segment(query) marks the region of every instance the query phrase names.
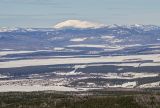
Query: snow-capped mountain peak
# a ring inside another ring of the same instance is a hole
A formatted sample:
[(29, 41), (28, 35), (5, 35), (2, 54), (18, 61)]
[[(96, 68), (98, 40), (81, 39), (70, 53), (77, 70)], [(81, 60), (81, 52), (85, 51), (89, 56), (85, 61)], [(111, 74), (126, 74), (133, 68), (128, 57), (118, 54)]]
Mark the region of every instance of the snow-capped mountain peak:
[(62, 22), (55, 25), (54, 28), (58, 29), (63, 28), (79, 28), (83, 29), (90, 28), (99, 28), (105, 26), (104, 24), (95, 23), (86, 21), (74, 20), (68, 20), (63, 22)]

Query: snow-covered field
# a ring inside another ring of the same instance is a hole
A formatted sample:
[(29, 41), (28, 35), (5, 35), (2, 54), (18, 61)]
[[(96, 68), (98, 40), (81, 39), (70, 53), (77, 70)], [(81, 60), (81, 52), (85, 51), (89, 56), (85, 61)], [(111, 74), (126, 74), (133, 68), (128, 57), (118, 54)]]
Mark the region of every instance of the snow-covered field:
[[(73, 70), (69, 71), (58, 71), (58, 70), (50, 73), (40, 74), (30, 74), (26, 79), (22, 77), (22, 79), (12, 80), (11, 78), (14, 76), (9, 76), (9, 74), (4, 75), (0, 75), (0, 88), (0, 92), (17, 91), (43, 91), (47, 90), (64, 91), (84, 91), (92, 89), (114, 88), (145, 88), (160, 87), (159, 82), (142, 83), (142, 84), (137, 83), (137, 79), (141, 79), (152, 78), (159, 78), (159, 72), (134, 72), (130, 71), (126, 72), (123, 72), (123, 67), (128, 66), (136, 67), (145, 66), (160, 66), (160, 54), (150, 54), (146, 55), (133, 55), (113, 56), (109, 56), (93, 57), (95, 56), (87, 57), (77, 57), (75, 58), (71, 56), (61, 57), (62, 56), (57, 57), (53, 57), (41, 59), (32, 59), (20, 60), (6, 61), (0, 62), (0, 69), (6, 69), (31, 66), (36, 66), (57, 65), (64, 65), (75, 64), (72, 66), (67, 68), (74, 68)], [(97, 73), (92, 73), (92, 71), (88, 73), (82, 72), (84, 71), (79, 71), (79, 69), (85, 69), (89, 67), (102, 66), (104, 66), (104, 62), (106, 67), (107, 66), (112, 65), (116, 66), (120, 66), (122, 68), (118, 68), (117, 71), (121, 71), (121, 73), (113, 72), (101, 73), (101, 70)], [(31, 53), (34, 51), (17, 51), (19, 52), (13, 51), (2, 51), (0, 54), (3, 55), (12, 54)], [(98, 78), (101, 84), (97, 84), (96, 82), (97, 78)], [(119, 80), (121, 83), (117, 83), (113, 81)], [(146, 63), (144, 63), (146, 62), (142, 62), (146, 60), (151, 61)], [(53, 68), (56, 68), (51, 66), (50, 69)], [(93, 46), (96, 47), (102, 47), (100, 46)], [(122, 79), (123, 82), (121, 82)]]
[(61, 79), (57, 79), (51, 80), (53, 79), (48, 80), (38, 79), (28, 79), (14, 80), (0, 81), (0, 92), (9, 92), (13, 91), (11, 92), (18, 91), (28, 92), (35, 91), (46, 91), (50, 90), (59, 91), (84, 91), (94, 89), (101, 89), (99, 88), (84, 88), (78, 87), (80, 88), (74, 87), (68, 87), (70, 86), (66, 87), (68, 86), (65, 84), (69, 82), (65, 81), (67, 79), (63, 79), (59, 78)]
[[(38, 59), (24, 60), (20, 60), (5, 62), (0, 62), (0, 68), (8, 68), (19, 67), (30, 66), (47, 65), (66, 64), (72, 64), (89, 63), (96, 63), (109, 62), (107, 63), (112, 62), (124, 62), (126, 60), (140, 59), (143, 60), (152, 60), (155, 62), (151, 63), (145, 63), (141, 65), (146, 66), (160, 66), (160, 54), (153, 54), (151, 55), (138, 55), (122, 56), (118, 56), (98, 57), (82, 58), (61, 58), (45, 59)], [(127, 65), (136, 66), (136, 68), (139, 64), (140, 63), (136, 63), (130, 64), (131, 63), (127, 63), (125, 64), (119, 64), (120, 66)]]
[(0, 92), (12, 92), (21, 91), (25, 92), (40, 91), (46, 91), (50, 90), (61, 91), (79, 91), (75, 88), (73, 88), (61, 86), (42, 86), (38, 85), (30, 86), (21, 86), (7, 85), (3, 85), (5, 86), (0, 86)]

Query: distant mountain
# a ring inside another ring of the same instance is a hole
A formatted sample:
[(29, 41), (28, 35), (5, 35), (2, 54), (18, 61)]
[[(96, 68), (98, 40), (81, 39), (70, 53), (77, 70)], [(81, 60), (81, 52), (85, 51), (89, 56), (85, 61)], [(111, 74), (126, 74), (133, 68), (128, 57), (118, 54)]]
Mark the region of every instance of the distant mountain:
[(100, 24), (86, 21), (74, 20), (69, 20), (62, 22), (57, 24), (56, 26), (55, 24), (54, 28), (58, 29), (67, 28), (79, 28), (83, 29), (88, 28), (98, 28), (106, 26), (104, 24)]
[(159, 26), (151, 25), (137, 25), (139, 24), (131, 25), (107, 25), (88, 22), (84, 21), (74, 20), (69, 20), (58, 24), (53, 27), (55, 28), (0, 28), (0, 49), (9, 49), (28, 50), (32, 50), (39, 49), (37, 50), (56, 49), (63, 49), (63, 51), (72, 51), (76, 50), (85, 51), (99, 51), (104, 52), (108, 51), (111, 54), (120, 53), (118, 54), (125, 53), (131, 53), (129, 52), (135, 53), (146, 50), (150, 50), (152, 49), (145, 46), (155, 45), (159, 45), (160, 41), (160, 28)]

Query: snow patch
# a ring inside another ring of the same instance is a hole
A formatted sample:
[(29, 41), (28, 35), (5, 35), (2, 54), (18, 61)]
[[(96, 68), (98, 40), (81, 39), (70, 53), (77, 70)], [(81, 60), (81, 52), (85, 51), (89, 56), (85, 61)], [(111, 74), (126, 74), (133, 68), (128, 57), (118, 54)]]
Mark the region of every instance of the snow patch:
[(160, 41), (160, 38), (159, 38), (156, 40)]
[(108, 85), (108, 87), (115, 88), (134, 88), (137, 84), (137, 82), (135, 81), (131, 82), (127, 82), (120, 85)]
[(5, 51), (0, 51), (0, 56), (4, 56), (10, 54), (25, 54), (28, 53), (26, 54), (33, 53), (43, 51), (52, 51), (50, 50), (43, 50), (29, 51), (17, 51), (7, 50)]
[(160, 81), (151, 83), (144, 84), (139, 86), (139, 88), (147, 88), (160, 87)]
[(70, 71), (72, 72), (54, 72), (54, 74), (64, 76), (69, 76), (78, 75), (82, 75), (84, 73), (80, 72)]
[(115, 36), (101, 36), (101, 39), (110, 39), (108, 40), (115, 38)]
[(0, 73), (0, 78), (8, 78), (8, 76), (2, 75)]
[(73, 38), (75, 39), (71, 39), (70, 41), (75, 42), (81, 42), (86, 40), (88, 38)]
[(76, 45), (69, 45), (66, 47), (86, 47), (91, 48), (89, 47), (93, 48), (91, 47), (96, 48), (105, 48), (107, 46), (103, 45), (98, 45), (86, 44), (80, 44)]
[(132, 82), (123, 83), (122, 86), (124, 88), (134, 88), (137, 84), (138, 83), (134, 81)]
[(65, 49), (62, 47), (55, 47), (54, 50), (57, 51), (61, 51)]

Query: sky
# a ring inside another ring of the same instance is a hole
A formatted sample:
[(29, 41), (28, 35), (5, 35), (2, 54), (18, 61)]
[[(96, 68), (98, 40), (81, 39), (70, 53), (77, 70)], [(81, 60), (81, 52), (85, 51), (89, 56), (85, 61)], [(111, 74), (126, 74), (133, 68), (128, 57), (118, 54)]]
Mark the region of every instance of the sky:
[(0, 0), (0, 27), (38, 27), (42, 28), (51, 27), (60, 22), (71, 19), (82, 20), (101, 23), (110, 25), (111, 24), (147, 24), (160, 25), (160, 0)]

